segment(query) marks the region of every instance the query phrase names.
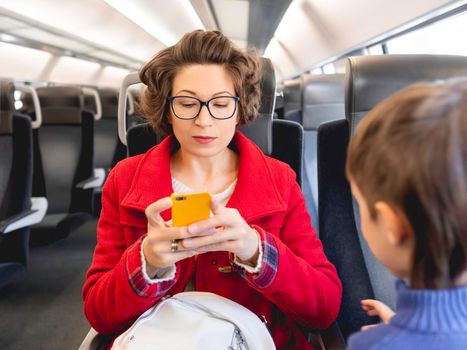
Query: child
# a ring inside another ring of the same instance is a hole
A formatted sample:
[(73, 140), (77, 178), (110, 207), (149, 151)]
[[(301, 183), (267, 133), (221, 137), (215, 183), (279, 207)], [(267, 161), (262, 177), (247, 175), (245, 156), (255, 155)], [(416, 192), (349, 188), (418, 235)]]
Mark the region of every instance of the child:
[(467, 105), (467, 80), (454, 80), (441, 83), (419, 84), (406, 88), (385, 100), (373, 109), (359, 125), (349, 147), (346, 169), (353, 193), (359, 205), (363, 234), (376, 258), (400, 278), (397, 283), (397, 309), (395, 314), (382, 303), (370, 300), (361, 301), (363, 308), (371, 315), (380, 316), (384, 323), (353, 335), (349, 338), (348, 349), (415, 349), (467, 349)]

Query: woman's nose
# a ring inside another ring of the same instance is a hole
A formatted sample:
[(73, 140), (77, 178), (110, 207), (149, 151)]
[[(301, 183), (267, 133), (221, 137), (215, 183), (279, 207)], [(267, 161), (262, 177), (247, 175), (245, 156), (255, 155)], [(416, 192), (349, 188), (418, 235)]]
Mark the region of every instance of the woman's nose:
[(212, 125), (212, 119), (213, 119), (207, 107), (208, 106), (203, 105), (201, 109), (199, 114), (195, 120), (195, 123), (199, 126), (208, 126)]

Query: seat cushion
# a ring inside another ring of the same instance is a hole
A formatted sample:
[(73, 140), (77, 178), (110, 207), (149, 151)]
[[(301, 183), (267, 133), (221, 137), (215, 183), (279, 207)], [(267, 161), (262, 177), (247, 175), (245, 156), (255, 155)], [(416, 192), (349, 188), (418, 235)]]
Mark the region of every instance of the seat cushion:
[(88, 213), (75, 213), (71, 214), (63, 213), (55, 214), (46, 215), (41, 223), (34, 225), (31, 229), (30, 245), (36, 246), (50, 243), (65, 238), (73, 231), (93, 217)]

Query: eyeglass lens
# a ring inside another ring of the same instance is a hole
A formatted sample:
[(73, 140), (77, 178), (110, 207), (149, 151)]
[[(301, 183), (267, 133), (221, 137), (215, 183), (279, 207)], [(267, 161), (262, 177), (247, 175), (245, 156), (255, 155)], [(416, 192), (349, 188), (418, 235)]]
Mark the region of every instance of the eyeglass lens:
[[(191, 97), (175, 96), (172, 101), (173, 111), (178, 118), (185, 119), (193, 119), (198, 115), (201, 109), (201, 103), (198, 99)], [(232, 117), (235, 112), (236, 106), (236, 101), (235, 97), (229, 96), (221, 96), (219, 97), (215, 97), (208, 101), (208, 109), (212, 117), (219, 119), (226, 119)]]

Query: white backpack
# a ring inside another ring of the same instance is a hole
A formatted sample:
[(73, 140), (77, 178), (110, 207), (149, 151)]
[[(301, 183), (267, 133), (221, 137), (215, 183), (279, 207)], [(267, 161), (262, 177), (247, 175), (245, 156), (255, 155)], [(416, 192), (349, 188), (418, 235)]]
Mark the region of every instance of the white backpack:
[(212, 293), (202, 292), (183, 292), (162, 300), (153, 307), (141, 315), (130, 328), (116, 339), (112, 347), (113, 350), (209, 350), (272, 350), (276, 349), (270, 333), (262, 321), (252, 312), (238, 303)]

